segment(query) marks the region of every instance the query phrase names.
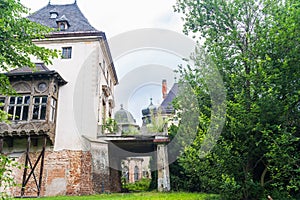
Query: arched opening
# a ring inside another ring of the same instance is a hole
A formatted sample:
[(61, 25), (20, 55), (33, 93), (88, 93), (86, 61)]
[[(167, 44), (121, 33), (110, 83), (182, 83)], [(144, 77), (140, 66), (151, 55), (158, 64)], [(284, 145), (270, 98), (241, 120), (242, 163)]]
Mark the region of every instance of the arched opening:
[(135, 166), (134, 171), (134, 180), (135, 182), (139, 180), (139, 170), (138, 166)]

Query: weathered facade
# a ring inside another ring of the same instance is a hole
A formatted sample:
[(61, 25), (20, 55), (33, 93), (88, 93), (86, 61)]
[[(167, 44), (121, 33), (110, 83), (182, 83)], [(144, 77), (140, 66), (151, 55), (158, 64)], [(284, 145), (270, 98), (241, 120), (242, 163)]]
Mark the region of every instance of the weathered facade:
[[(3, 104), (0, 108), (10, 113), (10, 123), (0, 123), (0, 150), (7, 155), (14, 158), (22, 165), (21, 169), (14, 170), (15, 179), (23, 188), (12, 188), (13, 196), (42, 196), (65, 195), (80, 195), (106, 191), (119, 191), (121, 187), (110, 183), (115, 172), (109, 168), (108, 144), (104, 142), (100, 148), (93, 149), (98, 143), (91, 142), (102, 134), (101, 126), (112, 115), (114, 107), (114, 87), (118, 82), (116, 73), (105, 34), (91, 26), (80, 10), (75, 2), (74, 4), (62, 5), (55, 5), (49, 4), (28, 17), (29, 20), (48, 26), (56, 30), (41, 40), (34, 41), (37, 45), (52, 49), (56, 49), (61, 52), (61, 56), (53, 60), (51, 65), (46, 66), (33, 58), (33, 62), (37, 63), (36, 71), (24, 66), (6, 73), (18, 94), (14, 96), (0, 96), (0, 100)], [(105, 167), (100, 164), (97, 160), (104, 160)]]
[(121, 161), (122, 172), (122, 176), (125, 180), (126, 182), (131, 183), (138, 181), (143, 178), (147, 178), (149, 179), (151, 178), (150, 163), (150, 157), (129, 157)]

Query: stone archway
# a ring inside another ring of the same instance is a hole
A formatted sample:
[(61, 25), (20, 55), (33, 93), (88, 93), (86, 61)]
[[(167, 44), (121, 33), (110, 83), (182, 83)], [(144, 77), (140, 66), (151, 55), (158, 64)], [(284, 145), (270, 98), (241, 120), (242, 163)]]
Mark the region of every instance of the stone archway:
[(130, 157), (134, 157), (149, 156), (153, 157), (156, 163), (156, 168), (158, 176), (157, 178), (158, 191), (170, 191), (170, 183), (168, 159), (167, 144), (169, 141), (168, 136), (159, 136), (155, 135), (146, 137), (140, 135), (136, 136), (128, 136), (124, 137), (120, 136), (103, 136), (94, 140), (90, 140), (91, 146), (91, 151), (93, 162), (93, 176), (94, 190), (99, 193), (106, 192), (121, 192), (121, 177), (122, 175), (121, 160)]

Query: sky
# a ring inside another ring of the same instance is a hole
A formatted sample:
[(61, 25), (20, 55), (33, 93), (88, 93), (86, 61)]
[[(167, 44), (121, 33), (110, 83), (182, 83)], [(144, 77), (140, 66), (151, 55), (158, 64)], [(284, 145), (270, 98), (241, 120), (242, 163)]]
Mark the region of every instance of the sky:
[[(171, 47), (174, 40), (177, 40), (177, 35), (173, 41), (169, 42), (170, 52), (168, 46), (152, 48), (152, 49), (143, 48), (138, 50), (128, 49), (129, 51), (115, 59), (114, 62), (120, 84), (116, 86), (115, 95), (116, 106), (115, 111), (120, 110), (120, 104), (123, 104), (125, 109), (129, 110), (133, 115), (139, 125), (142, 123), (141, 116), (141, 110), (149, 105), (151, 97), (153, 99), (153, 103), (158, 105), (162, 102), (161, 85), (162, 79), (166, 79), (168, 83), (168, 89), (172, 88), (176, 75), (173, 71), (181, 62), (182, 58), (171, 51), (178, 47)], [(180, 14), (174, 12), (172, 7), (176, 2), (176, 0), (77, 0), (77, 4), (92, 26), (101, 31), (105, 31), (107, 39), (115, 41), (118, 36), (122, 36), (127, 32), (135, 30), (149, 28), (170, 30), (171, 31), (183, 35), (182, 32), (183, 23)], [(21, 4), (30, 9), (31, 13), (47, 5), (50, 0), (21, 0)], [(74, 3), (74, 0), (52, 0), (50, 4), (63, 4)], [(114, 53), (116, 45), (110, 45), (110, 50)], [(134, 42), (135, 38), (132, 36), (130, 40)], [(126, 45), (122, 42), (119, 42), (120, 45)], [(169, 33), (171, 38), (174, 33)]]
[[(182, 28), (182, 22), (179, 14), (173, 12), (172, 6), (176, 3), (176, 0), (77, 0), (77, 4), (90, 23), (97, 29), (105, 32), (108, 38), (130, 30), (142, 28), (161, 28), (181, 32)], [(21, 0), (21, 3), (33, 12), (47, 5), (50, 0)], [(51, 0), (51, 4), (64, 4), (73, 3), (75, 0)]]

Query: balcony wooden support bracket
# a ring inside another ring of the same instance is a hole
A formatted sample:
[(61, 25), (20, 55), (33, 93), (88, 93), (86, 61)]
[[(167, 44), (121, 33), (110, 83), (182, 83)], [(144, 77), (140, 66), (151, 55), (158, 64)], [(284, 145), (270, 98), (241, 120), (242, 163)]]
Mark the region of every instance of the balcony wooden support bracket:
[[(37, 159), (35, 162), (36, 163), (33, 163), (31, 158), (30, 157), (30, 151), (31, 139), (29, 135), (28, 138), (26, 153), (25, 164), (23, 175), (21, 193), (21, 198), (23, 198), (25, 197), (25, 193), (26, 187), (30, 179), (33, 178), (34, 180), (35, 185), (37, 189), (37, 197), (39, 197), (41, 192), (42, 179), (43, 175), (44, 162), (46, 143), (47, 143), (47, 139), (46, 135), (43, 136), (44, 141), (42, 150)], [(39, 174), (38, 178), (37, 178), (35, 170), (36, 169), (39, 164), (40, 166)]]

